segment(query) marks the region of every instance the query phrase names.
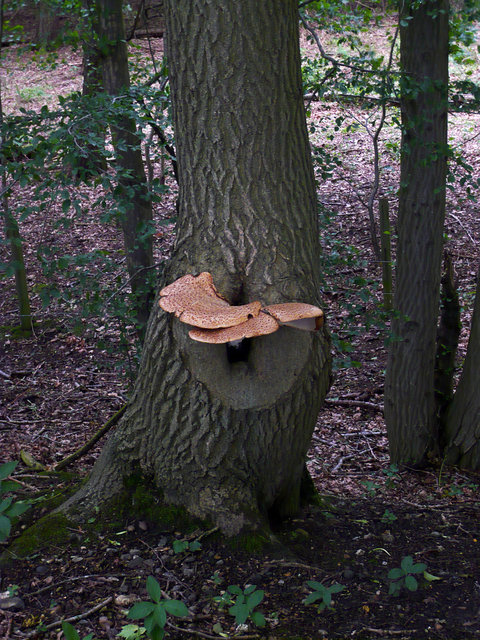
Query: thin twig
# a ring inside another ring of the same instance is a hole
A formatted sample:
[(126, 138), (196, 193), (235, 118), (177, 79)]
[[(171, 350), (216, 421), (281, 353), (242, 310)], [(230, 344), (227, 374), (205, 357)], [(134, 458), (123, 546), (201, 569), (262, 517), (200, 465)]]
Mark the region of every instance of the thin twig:
[[(67, 579), (48, 585), (37, 590), (33, 592), (22, 594), (22, 597), (26, 599), (40, 594), (44, 592), (49, 591), (58, 587), (64, 584), (80, 580), (92, 579), (97, 578), (105, 578), (105, 576), (101, 574), (88, 574), (80, 576), (73, 576)], [(126, 577), (128, 574), (110, 574), (107, 578), (115, 578)]]
[(467, 235), (474, 246), (478, 245), (477, 244), (477, 243), (474, 239), (470, 233), (468, 229), (456, 215), (450, 212), (449, 213), (448, 215), (452, 217), (460, 225)]
[(96, 605), (84, 613), (69, 617), (59, 621), (54, 622), (50, 624), (37, 629), (30, 633), (25, 636), (27, 638), (31, 638), (39, 636), (50, 630), (61, 626), (64, 622), (68, 623), (77, 622), (88, 617), (108, 604), (113, 601), (113, 596), (107, 597), (107, 599)]
[[(167, 621), (167, 626), (168, 626), (176, 631), (183, 633), (187, 633), (198, 637), (205, 638), (208, 640), (218, 640), (218, 636), (214, 636), (198, 630), (194, 629), (188, 629), (179, 627)], [(247, 634), (249, 635), (238, 635), (232, 636), (237, 640), (244, 640), (255, 639), (261, 637), (257, 634), (253, 635)]]
[(356, 400), (329, 399), (328, 399), (329, 398), (325, 399), (325, 404), (329, 405), (346, 406), (357, 406), (361, 408), (366, 408), (381, 412), (383, 413), (384, 409), (383, 405), (371, 402)]
[(370, 627), (363, 627), (364, 630), (381, 635), (392, 635), (413, 634), (417, 634), (417, 629), (412, 630), (402, 629), (395, 630), (383, 629), (378, 629)]
[(127, 405), (125, 404), (81, 447), (73, 453), (62, 460), (53, 467), (53, 471), (60, 471), (76, 460), (83, 456), (118, 422), (125, 412)]
[(319, 567), (293, 561), (279, 559), (277, 560), (271, 560), (264, 563), (264, 564), (269, 565), (277, 565), (293, 567), (318, 572), (322, 570)]

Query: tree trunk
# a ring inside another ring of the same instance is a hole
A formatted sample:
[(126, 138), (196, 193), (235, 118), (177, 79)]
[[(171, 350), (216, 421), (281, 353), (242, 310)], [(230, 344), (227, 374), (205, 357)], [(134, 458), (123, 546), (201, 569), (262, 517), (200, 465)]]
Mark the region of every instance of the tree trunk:
[[(272, 0), (266, 4), (251, 0), (170, 0), (166, 1), (167, 51), (171, 81), (180, 188), (177, 239), (165, 281), (170, 282), (183, 274), (210, 271), (221, 294), (234, 305), (260, 299), (265, 304), (289, 301), (319, 302), (319, 252), (316, 193), (303, 109), (296, 0)], [(298, 508), (305, 457), (322, 401), (329, 386), (330, 364), (328, 336), (324, 330), (313, 333), (282, 327), (274, 334), (250, 339), (241, 361), (231, 358), (228, 346), (197, 343), (188, 337), (188, 327), (155, 306), (148, 325), (142, 361), (134, 393), (119, 428), (107, 444), (87, 484), (72, 501), (86, 508), (121, 488), (122, 478), (139, 470), (151, 477), (168, 502), (185, 506), (191, 514), (214, 521), (228, 536), (267, 523), (267, 515), (288, 515)]]
[(436, 331), (439, 307), (439, 294), (445, 209), (445, 188), (447, 161), (448, 16), (448, 0), (426, 0), (421, 3), (405, 2), (405, 11), (402, 17), (407, 25), (401, 27), (402, 107), (402, 137), (401, 180), (398, 217), (398, 241), (395, 302), (396, 317), (392, 323), (393, 340), (389, 352), (385, 389), (385, 410), (391, 457), (394, 462), (422, 463), (430, 452), (435, 450), (438, 437), (434, 391), (434, 374)]
[[(3, 86), (0, 78), (0, 172), (1, 176), (0, 183), (1, 194), (0, 199), (1, 215), (4, 220), (6, 239), (11, 251), (11, 262), (14, 270), (21, 330), (27, 332), (31, 332), (33, 327), (33, 320), (31, 311), (29, 294), (22, 242), (18, 223), (10, 208), (8, 198), (9, 190), (7, 186), (7, 168), (2, 165), (5, 137), (3, 103)], [(4, 0), (0, 0), (0, 63), (3, 40), (4, 10)]]
[[(153, 275), (149, 270), (153, 265), (152, 236), (152, 212), (139, 140), (134, 119), (125, 115), (117, 119), (116, 125), (111, 127), (112, 137), (116, 155), (121, 171), (119, 182), (123, 192), (121, 207), (123, 211), (121, 220), (127, 257), (127, 264), (136, 313), (139, 334), (143, 337), (154, 293), (153, 286)], [(102, 34), (108, 45), (108, 52), (102, 60), (102, 71), (105, 90), (112, 96), (119, 96), (130, 87), (128, 60), (122, 11), (122, 0), (99, 0), (101, 8), (101, 22)]]
[(467, 352), (460, 380), (452, 403), (447, 414), (445, 436), (448, 443), (445, 453), (447, 462), (476, 470), (480, 469), (480, 396), (478, 392), (479, 382), (480, 340), (480, 297), (478, 293), (480, 289), (480, 270), (477, 280), (477, 292)]

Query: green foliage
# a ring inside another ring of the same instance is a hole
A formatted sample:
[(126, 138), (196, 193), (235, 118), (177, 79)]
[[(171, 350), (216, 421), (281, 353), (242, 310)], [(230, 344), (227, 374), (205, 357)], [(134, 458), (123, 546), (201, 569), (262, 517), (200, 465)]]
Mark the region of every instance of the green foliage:
[(391, 569), (388, 574), (388, 578), (390, 582), (389, 587), (389, 594), (391, 595), (398, 596), (404, 587), (410, 591), (416, 591), (418, 587), (418, 582), (415, 576), (424, 573), (426, 570), (426, 564), (422, 563), (414, 563), (411, 556), (404, 556), (399, 567)]
[(261, 603), (264, 597), (264, 590), (257, 590), (256, 585), (249, 585), (243, 590), (237, 585), (230, 585), (222, 595), (214, 598), (214, 602), (221, 608), (228, 607), (229, 614), (235, 617), (235, 621), (237, 625), (244, 624), (249, 618), (256, 627), (263, 627), (267, 623), (262, 612), (254, 610)]
[(388, 468), (381, 471), (385, 476), (385, 486), (389, 489), (394, 488), (396, 483), (400, 480), (399, 469), (398, 465), (394, 464), (390, 464)]
[(335, 214), (321, 206), (319, 213), (320, 235), (322, 250), (320, 258), (321, 284), (327, 317), (329, 316), (329, 300), (341, 309), (334, 314), (335, 322), (330, 325), (331, 337), (335, 355), (333, 362), (334, 368), (360, 367), (360, 362), (353, 357), (354, 341), (374, 327), (380, 332), (386, 332), (389, 315), (383, 311), (377, 295), (379, 284), (373, 277), (363, 274), (368, 273), (366, 260), (358, 249), (352, 245), (347, 245), (339, 233)]
[(389, 509), (385, 509), (385, 510), (381, 518), (382, 523), (390, 524), (397, 520), (397, 516), (391, 511)]
[(132, 619), (143, 619), (145, 628), (148, 636), (153, 640), (161, 640), (165, 635), (165, 627), (167, 620), (167, 614), (179, 617), (185, 617), (189, 615), (188, 609), (182, 601), (171, 599), (163, 599), (160, 585), (154, 577), (150, 576), (147, 578), (146, 589), (152, 601), (142, 601), (134, 604), (128, 613), (128, 617)]
[(318, 605), (318, 611), (321, 612), (326, 608), (333, 609), (332, 602), (332, 594), (339, 593), (345, 589), (345, 586), (337, 583), (335, 583), (329, 587), (324, 586), (322, 583), (315, 581), (307, 581), (307, 585), (313, 590), (304, 600), (304, 604), (311, 604), (320, 600), (321, 601)]
[(193, 552), (201, 550), (202, 546), (198, 540), (189, 541), (185, 539), (180, 540), (173, 540), (173, 550), (175, 554), (179, 554), (186, 551)]
[(48, 89), (43, 86), (39, 85), (30, 85), (28, 86), (24, 86), (16, 90), (17, 96), (17, 100), (21, 103), (27, 103), (35, 101), (44, 98), (48, 95)]
[(77, 631), (71, 624), (66, 622), (62, 622), (62, 629), (65, 640), (92, 640), (93, 636), (93, 633), (88, 634), (81, 639)]
[(21, 515), (29, 509), (31, 505), (26, 501), (18, 501), (14, 502), (13, 496), (6, 496), (6, 494), (11, 492), (17, 488), (18, 484), (13, 481), (6, 480), (12, 474), (18, 463), (14, 460), (0, 465), (0, 541), (6, 540), (10, 534), (11, 530), (11, 519)]
[[(64, 323), (77, 333), (88, 332), (91, 318), (101, 318), (103, 331), (96, 334), (99, 348), (118, 352), (118, 341), (114, 348), (109, 335), (118, 336), (131, 378), (135, 375), (139, 345), (136, 341), (136, 312), (135, 297), (129, 294), (129, 278), (124, 250), (113, 245), (93, 251), (80, 242), (64, 250), (65, 238), (71, 228), (74, 233), (93, 215), (105, 226), (107, 234), (115, 237), (133, 199), (139, 197), (139, 191), (119, 165), (105, 137), (107, 124), (134, 118), (141, 144), (153, 124), (162, 131), (169, 125), (167, 104), (169, 99), (166, 88), (140, 87), (114, 99), (104, 94), (85, 96), (75, 93), (59, 99), (59, 106), (54, 109), (44, 106), (38, 111), (21, 108), (18, 114), (6, 115), (0, 133), (2, 144), (0, 151), (0, 181), (7, 185), (7, 196), (15, 184), (28, 191), (29, 198), (10, 198), (15, 204), (11, 214), (21, 228), (24, 221), (32, 217), (43, 224), (48, 231), (33, 252), (42, 272), (42, 278), (36, 281), (33, 292), (39, 296), (44, 307), (53, 307), (64, 315)], [(154, 176), (149, 182), (148, 199), (154, 203), (159, 201), (167, 189), (163, 182), (163, 176)], [(150, 147), (150, 162), (154, 163), (165, 154), (164, 144), (171, 144), (170, 136), (165, 134), (163, 140)], [(137, 230), (138, 241), (143, 242), (157, 233), (152, 224)], [(0, 276), (13, 277), (16, 266), (9, 260), (0, 264)], [(156, 269), (148, 272), (148, 286), (155, 287)], [(40, 96), (23, 95), (22, 100)]]
[(127, 624), (129, 625), (124, 625), (120, 631), (117, 636), (125, 639), (126, 640), (139, 640), (146, 632), (146, 628), (135, 624)]
[(378, 490), (382, 487), (373, 481), (365, 480), (360, 483), (361, 484), (365, 487), (367, 495), (371, 498), (373, 498)]

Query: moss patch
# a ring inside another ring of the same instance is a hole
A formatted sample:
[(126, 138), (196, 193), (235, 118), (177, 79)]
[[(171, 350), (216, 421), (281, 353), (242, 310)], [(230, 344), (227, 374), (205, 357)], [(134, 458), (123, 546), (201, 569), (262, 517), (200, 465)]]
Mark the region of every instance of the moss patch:
[(100, 525), (103, 529), (107, 527), (118, 528), (133, 520), (142, 520), (148, 523), (150, 529), (163, 530), (180, 530), (186, 534), (200, 528), (208, 528), (212, 526), (189, 515), (184, 507), (165, 503), (162, 492), (156, 488), (153, 481), (138, 474), (125, 478), (124, 485), (124, 490), (99, 508), (102, 516)]
[(52, 513), (41, 518), (31, 526), (26, 529), (8, 548), (1, 557), (0, 564), (5, 565), (16, 559), (23, 559), (40, 550), (54, 546), (61, 546), (72, 542), (71, 522), (64, 514), (56, 513)]

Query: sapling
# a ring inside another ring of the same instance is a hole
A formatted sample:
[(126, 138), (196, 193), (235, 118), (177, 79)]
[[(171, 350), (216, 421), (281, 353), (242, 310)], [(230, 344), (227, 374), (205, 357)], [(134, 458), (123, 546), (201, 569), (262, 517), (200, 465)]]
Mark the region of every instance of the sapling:
[(264, 615), (259, 611), (254, 610), (264, 598), (264, 590), (256, 590), (256, 585), (249, 585), (243, 590), (237, 585), (230, 585), (222, 595), (214, 598), (214, 602), (221, 608), (228, 606), (228, 612), (235, 617), (235, 621), (237, 625), (243, 624), (250, 618), (256, 627), (261, 627), (265, 626), (266, 622)]
[(167, 620), (167, 613), (177, 617), (185, 617), (189, 615), (188, 609), (182, 601), (178, 600), (162, 598), (162, 592), (159, 584), (154, 577), (149, 576), (146, 583), (147, 591), (152, 601), (143, 601), (135, 603), (128, 612), (128, 617), (132, 619), (143, 619), (147, 635), (153, 640), (162, 640), (165, 635), (165, 627)]
[(336, 583), (328, 587), (317, 581), (307, 581), (307, 585), (313, 590), (304, 600), (304, 604), (310, 604), (315, 602), (321, 600), (318, 606), (318, 611), (321, 612), (326, 608), (333, 609), (332, 604), (332, 595), (340, 592), (344, 590), (346, 586)]
[(5, 480), (14, 470), (17, 464), (14, 460), (0, 465), (0, 542), (6, 540), (10, 534), (11, 530), (11, 519), (22, 514), (32, 506), (24, 501), (13, 502), (13, 497), (4, 497), (5, 494), (17, 488), (18, 484), (13, 481)]
[(416, 591), (418, 587), (418, 582), (414, 575), (424, 574), (426, 570), (426, 564), (422, 563), (414, 563), (411, 556), (404, 556), (401, 562), (401, 566), (390, 570), (388, 574), (388, 579), (390, 580), (389, 591), (389, 595), (398, 596), (404, 586), (406, 588), (410, 591)]

